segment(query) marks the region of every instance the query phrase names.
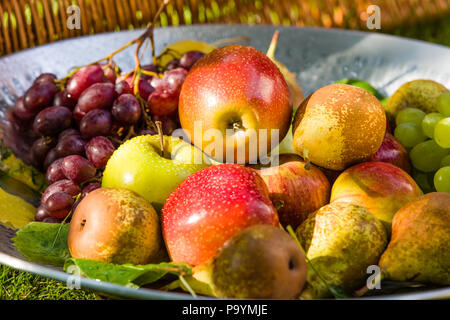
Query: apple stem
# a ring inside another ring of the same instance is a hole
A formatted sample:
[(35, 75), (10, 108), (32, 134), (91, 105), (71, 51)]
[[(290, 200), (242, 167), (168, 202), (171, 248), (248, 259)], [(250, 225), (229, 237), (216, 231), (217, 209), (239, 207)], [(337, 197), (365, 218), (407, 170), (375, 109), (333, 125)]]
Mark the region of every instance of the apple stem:
[(164, 157), (164, 140), (162, 128), (162, 122), (160, 121), (155, 121), (155, 124), (157, 128), (159, 137), (160, 137), (160, 144), (161, 156)]
[(278, 40), (279, 34), (279, 30), (276, 30), (273, 35), (272, 39), (267, 52), (266, 54), (270, 59), (274, 59), (276, 48)]
[(239, 131), (243, 129), (243, 127), (241, 123), (239, 122), (234, 122), (233, 125), (233, 130), (235, 131)]

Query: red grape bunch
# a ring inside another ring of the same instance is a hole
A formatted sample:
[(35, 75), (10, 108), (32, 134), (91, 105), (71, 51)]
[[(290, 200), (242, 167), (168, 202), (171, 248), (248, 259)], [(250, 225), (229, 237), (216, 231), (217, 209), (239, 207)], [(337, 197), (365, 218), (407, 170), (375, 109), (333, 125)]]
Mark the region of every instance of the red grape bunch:
[(101, 186), (101, 174), (114, 150), (124, 141), (136, 135), (149, 134), (158, 134), (154, 125), (149, 125), (147, 120), (161, 121), (162, 134), (170, 135), (179, 126), (178, 111), (178, 103), (181, 87), (189, 70), (204, 54), (197, 51), (190, 51), (173, 60), (163, 68), (150, 64), (141, 66), (139, 70), (123, 75), (113, 63), (98, 63), (82, 67), (66, 78), (58, 80), (54, 74), (44, 73), (37, 77), (30, 88), (16, 102), (12, 109), (11, 119), (17, 132), (26, 140), (31, 142), (31, 150), (26, 150), (32, 165), (45, 172), (49, 185), (42, 195), (41, 204), (37, 209), (35, 219), (39, 221), (59, 223), (66, 219), (70, 219), (70, 213), (82, 197)]

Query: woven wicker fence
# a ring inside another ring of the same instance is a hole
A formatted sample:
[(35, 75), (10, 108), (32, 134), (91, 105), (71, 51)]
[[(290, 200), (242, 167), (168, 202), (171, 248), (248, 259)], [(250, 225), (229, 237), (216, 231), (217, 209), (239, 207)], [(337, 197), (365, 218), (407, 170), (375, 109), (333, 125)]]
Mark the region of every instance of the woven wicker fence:
[[(172, 0), (158, 20), (159, 26), (206, 23), (227, 23), (303, 25), (357, 29), (366, 29), (367, 7), (372, 4), (380, 6), (383, 32), (414, 24), (425, 19), (435, 19), (450, 13), (450, 0), (321, 0), (316, 1), (306, 0)], [(144, 27), (152, 18), (159, 6), (161, 0), (0, 0), (0, 55), (57, 40), (95, 33)], [(67, 22), (76, 11), (67, 11), (71, 5), (79, 6), (80, 28), (71, 30), (67, 26)]]

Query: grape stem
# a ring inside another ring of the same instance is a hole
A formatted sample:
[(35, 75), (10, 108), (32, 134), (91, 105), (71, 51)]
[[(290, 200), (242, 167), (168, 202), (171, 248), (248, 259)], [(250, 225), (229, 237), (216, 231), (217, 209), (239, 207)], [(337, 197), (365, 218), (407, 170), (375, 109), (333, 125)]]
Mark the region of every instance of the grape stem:
[[(157, 59), (155, 52), (154, 37), (154, 27), (159, 16), (171, 0), (164, 0), (154, 16), (152, 21), (148, 23), (144, 32), (137, 38), (132, 40), (106, 56), (85, 66), (94, 65), (107, 60), (107, 64), (103, 68), (105, 69), (113, 65), (113, 59), (115, 55), (131, 46), (135, 44), (137, 45), (135, 53), (135, 69), (127, 74), (124, 79), (133, 74), (132, 83), (134, 83), (134, 94), (138, 97), (139, 86), (138, 86), (140, 75), (143, 74), (153, 76), (161, 77), (163, 76), (150, 71), (142, 70), (141, 65), (141, 60), (139, 56), (142, 47), (146, 40), (149, 39), (151, 46), (151, 51), (153, 64), (156, 65)], [(147, 101), (138, 98), (142, 105), (143, 104), (144, 117), (147, 128), (151, 127), (155, 127), (151, 119), (147, 113)], [(69, 78), (84, 66), (80, 66), (75, 68), (63, 78), (57, 81), (57, 83), (63, 90)], [(118, 68), (114, 68), (114, 72), (118, 75)]]

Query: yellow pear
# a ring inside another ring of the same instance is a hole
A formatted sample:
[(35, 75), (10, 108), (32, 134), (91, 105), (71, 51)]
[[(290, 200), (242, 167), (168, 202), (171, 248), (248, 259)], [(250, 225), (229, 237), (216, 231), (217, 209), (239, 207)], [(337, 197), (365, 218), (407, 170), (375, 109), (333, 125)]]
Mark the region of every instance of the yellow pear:
[(370, 265), (376, 265), (387, 243), (387, 233), (382, 223), (364, 207), (351, 203), (337, 201), (321, 208), (307, 218), (296, 230), (296, 234), (314, 268), (318, 273), (308, 268), (305, 288), (301, 295), (304, 299), (326, 298), (331, 296), (327, 285), (334, 285), (342, 287), (346, 291), (354, 290), (364, 285), (368, 276), (367, 269)]
[(433, 192), (418, 198), (402, 207), (395, 215), (392, 226), (392, 238), (386, 250), (381, 257), (379, 264), (385, 277), (397, 281), (416, 281), (446, 285), (450, 285), (450, 193)]
[(295, 115), (292, 127), (293, 133), (293, 147), (298, 154), (309, 159), (312, 163), (324, 168), (334, 170), (342, 170), (356, 163), (367, 161), (374, 155), (381, 145), (384, 138), (386, 127), (386, 116), (382, 106), (376, 97), (365, 90), (354, 86), (343, 84), (332, 84), (317, 90), (302, 102)]
[(437, 102), (437, 99), (442, 92), (449, 91), (446, 87), (439, 83), (431, 80), (418, 79), (403, 84), (388, 100), (385, 107), (386, 112), (390, 121), (393, 121), (400, 110), (407, 108), (417, 108), (422, 110), (427, 113), (437, 112), (436, 106)]

